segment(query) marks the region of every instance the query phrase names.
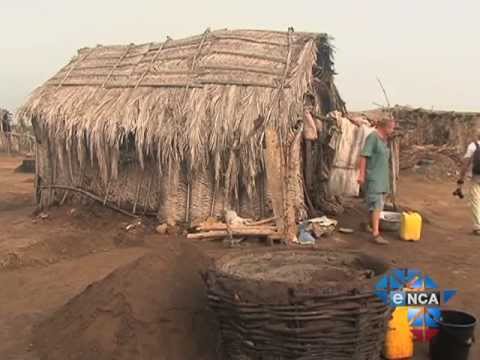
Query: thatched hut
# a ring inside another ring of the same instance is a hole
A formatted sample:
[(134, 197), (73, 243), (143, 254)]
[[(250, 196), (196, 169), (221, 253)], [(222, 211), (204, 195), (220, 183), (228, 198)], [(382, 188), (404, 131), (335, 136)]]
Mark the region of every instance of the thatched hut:
[[(161, 221), (176, 222), (190, 222), (221, 214), (224, 209), (235, 209), (242, 215), (252, 217), (266, 216), (270, 213), (295, 209), (295, 218), (305, 216), (306, 209), (303, 184), (305, 149), (301, 135), (305, 94), (313, 95), (315, 110), (319, 117), (344, 107), (333, 82), (332, 48), (327, 35), (295, 32), (291, 29), (287, 32), (237, 30), (207, 31), (201, 35), (179, 40), (168, 39), (162, 43), (84, 48), (60, 71), (35, 91), (17, 116), (32, 122), (37, 142), (37, 200), (43, 206), (72, 195), (76, 192), (66, 187), (88, 191), (109, 203), (130, 212), (157, 214)], [(309, 164), (313, 175), (326, 165), (317, 160)], [(322, 152), (320, 144), (308, 147), (308, 152)]]
[(10, 112), (6, 109), (0, 108), (0, 151), (10, 153), (12, 150), (12, 143), (11, 139), (12, 127), (12, 122), (11, 120), (12, 116)]
[(31, 134), (30, 128), (23, 123), (14, 123), (13, 118), (13, 114), (8, 110), (0, 108), (0, 152), (5, 152), (9, 154), (17, 154), (32, 155), (35, 144), (35, 140)]

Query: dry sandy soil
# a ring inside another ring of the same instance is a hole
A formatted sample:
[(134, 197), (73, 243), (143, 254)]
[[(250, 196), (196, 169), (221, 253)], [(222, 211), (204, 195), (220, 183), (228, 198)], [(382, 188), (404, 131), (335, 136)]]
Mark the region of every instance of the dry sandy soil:
[[(155, 253), (184, 240), (155, 234), (152, 225), (148, 223), (128, 232), (124, 229), (132, 220), (100, 208), (81, 208), (68, 205), (50, 210), (46, 218), (34, 216), (32, 198), (33, 175), (13, 172), (22, 159), (0, 156), (0, 358), (8, 360), (39, 360), (41, 352), (32, 338), (33, 329), (54, 313), (63, 311), (61, 307), (75, 297), (73, 303), (79, 303), (77, 295), (93, 282), (99, 281), (116, 269), (124, 268), (146, 254)], [(421, 211), (426, 220), (423, 240), (417, 243), (403, 242), (392, 237), (390, 246), (380, 247), (370, 243), (366, 235), (358, 231), (351, 235), (337, 235), (318, 244), (322, 248), (351, 248), (378, 255), (395, 262), (400, 267), (419, 268), (440, 283), (442, 287), (459, 289), (458, 293), (448, 306), (480, 315), (480, 269), (479, 265), (480, 238), (470, 235), (470, 217), (466, 201), (451, 197), (453, 185), (440, 182), (429, 182), (415, 175), (407, 175), (400, 180), (400, 204)], [(193, 245), (208, 257), (214, 257), (231, 250), (218, 243), (197, 242)], [(358, 229), (362, 216), (356, 208), (350, 208), (340, 221), (342, 225)], [(427, 359), (425, 346), (418, 345), (415, 359)], [(480, 359), (480, 346), (474, 345), (472, 359)], [(253, 244), (245, 246), (260, 246)]]

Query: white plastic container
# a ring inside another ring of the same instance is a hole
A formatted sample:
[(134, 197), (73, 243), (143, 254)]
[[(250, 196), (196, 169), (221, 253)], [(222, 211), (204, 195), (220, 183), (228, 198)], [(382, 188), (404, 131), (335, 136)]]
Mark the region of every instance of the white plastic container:
[(401, 221), (401, 214), (396, 212), (384, 211), (382, 211), (380, 215), (380, 228), (382, 231), (391, 232), (398, 232), (400, 231)]

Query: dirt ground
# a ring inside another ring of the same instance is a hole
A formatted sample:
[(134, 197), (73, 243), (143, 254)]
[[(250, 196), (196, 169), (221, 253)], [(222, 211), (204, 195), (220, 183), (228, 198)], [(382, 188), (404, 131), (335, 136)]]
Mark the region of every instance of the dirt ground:
[[(132, 219), (95, 207), (86, 209), (69, 205), (53, 209), (42, 217), (32, 215), (34, 209), (32, 191), (34, 175), (13, 172), (22, 159), (0, 156), (0, 358), (8, 360), (40, 360), (38, 349), (33, 345), (32, 329), (80, 293), (90, 284), (104, 278), (114, 270), (131, 263), (145, 255), (162, 249), (173, 241), (185, 241), (172, 237), (156, 235), (149, 223), (129, 231), (125, 229)], [(448, 307), (461, 309), (480, 317), (480, 284), (477, 280), (480, 275), (479, 259), (480, 239), (470, 234), (471, 223), (467, 201), (452, 197), (453, 183), (433, 182), (416, 175), (408, 175), (401, 178), (399, 199), (400, 205), (421, 211), (426, 220), (423, 239), (418, 243), (403, 242), (390, 235), (391, 242), (389, 246), (381, 247), (370, 243), (366, 235), (358, 231), (350, 235), (336, 235), (317, 244), (321, 248), (350, 248), (381, 256), (396, 263), (400, 267), (418, 268), (428, 274), (444, 288), (458, 289), (458, 293)], [(210, 257), (215, 257), (231, 250), (220, 243), (213, 242), (196, 242), (192, 244)], [(341, 226), (358, 229), (364, 215), (355, 207), (351, 207), (340, 220)], [(415, 359), (427, 359), (426, 347), (418, 345)], [(480, 359), (480, 346), (474, 345), (471, 359)], [(259, 244), (244, 245), (250, 248)]]

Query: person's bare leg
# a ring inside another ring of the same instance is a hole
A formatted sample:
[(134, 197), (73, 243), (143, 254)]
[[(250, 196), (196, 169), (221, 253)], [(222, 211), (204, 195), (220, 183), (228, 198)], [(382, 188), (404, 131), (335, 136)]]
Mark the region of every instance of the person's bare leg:
[(365, 220), (361, 223), (362, 231), (363, 231), (370, 234), (372, 233), (372, 212), (370, 211), (369, 210), (367, 214), (364, 219)]
[(389, 243), (389, 242), (380, 235), (380, 221), (381, 211), (379, 210), (375, 210), (370, 214), (372, 214), (371, 218), (372, 224), (372, 233), (373, 241), (378, 244), (385, 245)]
[(380, 216), (381, 212), (379, 210), (375, 210), (371, 212), (371, 217), (372, 235), (375, 237), (380, 235), (379, 225), (380, 221)]

